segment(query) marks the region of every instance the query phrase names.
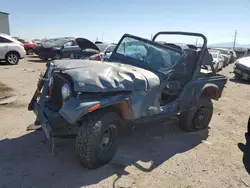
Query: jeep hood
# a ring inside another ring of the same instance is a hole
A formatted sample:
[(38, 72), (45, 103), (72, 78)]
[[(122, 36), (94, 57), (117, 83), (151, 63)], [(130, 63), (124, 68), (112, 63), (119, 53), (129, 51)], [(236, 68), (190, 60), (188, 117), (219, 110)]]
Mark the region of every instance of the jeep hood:
[(159, 77), (154, 73), (150, 71), (140, 68), (125, 64), (116, 63), (112, 62), (106, 62), (86, 60), (56, 60), (52, 62), (55, 70), (60, 71), (65, 73), (71, 77), (73, 84), (75, 92), (103, 92), (126, 91), (147, 91), (154, 87), (158, 87), (160, 83)]

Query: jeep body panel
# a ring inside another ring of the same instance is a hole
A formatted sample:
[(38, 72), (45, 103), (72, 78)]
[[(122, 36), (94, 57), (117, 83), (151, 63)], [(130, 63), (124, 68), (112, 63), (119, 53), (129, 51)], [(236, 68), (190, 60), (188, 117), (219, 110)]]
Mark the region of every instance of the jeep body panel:
[[(76, 124), (82, 118), (96, 110), (110, 108), (121, 108), (123, 118), (127, 120), (136, 121), (142, 119), (153, 119), (156, 117), (161, 117), (165, 118), (189, 110), (196, 106), (197, 102), (201, 95), (206, 95), (213, 99), (218, 99), (226, 83), (227, 78), (223, 76), (214, 75), (207, 77), (199, 77), (197, 71), (200, 72), (202, 64), (212, 64), (209, 59), (203, 58), (206, 51), (206, 39), (204, 36), (204, 44), (195, 63), (195, 69), (189, 80), (182, 85), (178, 93), (174, 94), (175, 99), (164, 103), (161, 100), (164, 89), (168, 89), (167, 84), (172, 81), (179, 81), (180, 77), (173, 77), (173, 73), (177, 75), (179, 69), (175, 69), (175, 65), (180, 61), (177, 59), (177, 63), (165, 68), (162, 72), (154, 69), (140, 66), (136, 59), (130, 59), (125, 55), (115, 53), (121, 41), (119, 42), (110, 58), (111, 62), (106, 62), (86, 60), (56, 60), (47, 64), (47, 70), (43, 78), (43, 83), (38, 92), (35, 93), (29, 106), (29, 110), (33, 110), (36, 114), (48, 138), (50, 139), (53, 128), (60, 129), (57, 124), (56, 126), (50, 124), (57, 121), (52, 120), (48, 116), (53, 113), (53, 117), (61, 117), (67, 121), (68, 125), (63, 124), (61, 128), (69, 127)], [(48, 104), (52, 95), (49, 95), (50, 82), (54, 75), (59, 73), (63, 75), (61, 76), (66, 79), (71, 87), (72, 93), (68, 99), (63, 101), (60, 99), (62, 85), (56, 86), (60, 106), (51, 114), (48, 109)], [(143, 41), (156, 46), (164, 50), (165, 46), (155, 43), (155, 42), (125, 34), (122, 38), (131, 36), (136, 39)], [(174, 52), (181, 56), (185, 54), (173, 48)], [(42, 88), (42, 92), (38, 100), (37, 97)], [(172, 47), (165, 48), (171, 51)], [(124, 100), (127, 105), (123, 106)]]

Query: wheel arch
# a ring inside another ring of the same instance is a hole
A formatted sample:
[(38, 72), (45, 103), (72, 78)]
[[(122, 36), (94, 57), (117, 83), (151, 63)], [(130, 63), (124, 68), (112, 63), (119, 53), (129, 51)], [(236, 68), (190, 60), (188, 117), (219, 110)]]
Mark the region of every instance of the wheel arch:
[(205, 84), (202, 89), (200, 94), (199, 97), (204, 96), (205, 96), (212, 99), (217, 100), (219, 99), (220, 95), (219, 91), (219, 87), (217, 85), (210, 83), (206, 84)]
[(112, 111), (118, 113), (121, 117), (121, 118), (125, 120), (129, 120), (133, 118), (133, 113), (131, 108), (130, 99), (130, 95), (128, 94), (119, 94), (121, 95), (112, 96), (105, 98), (97, 100), (84, 100), (72, 98), (67, 101), (60, 110), (59, 112), (70, 124), (74, 124), (82, 119), (95, 112), (106, 110), (104, 111)]
[(20, 53), (18, 51), (12, 50), (10, 51), (8, 51), (5, 55), (5, 59), (6, 59), (8, 54), (12, 53), (16, 53), (19, 57), (20, 59)]

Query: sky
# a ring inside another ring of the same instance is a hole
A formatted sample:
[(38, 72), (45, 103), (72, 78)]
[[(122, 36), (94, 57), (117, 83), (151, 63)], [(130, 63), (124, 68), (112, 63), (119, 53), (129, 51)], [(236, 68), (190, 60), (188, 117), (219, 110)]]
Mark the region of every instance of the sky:
[(124, 33), (132, 34), (146, 38), (150, 38), (151, 36), (159, 31), (178, 31), (199, 32), (205, 35), (208, 39), (208, 44), (233, 41), (235, 30), (237, 30), (237, 43), (244, 44), (250, 44), (250, 0), (159, 0), (60, 0), (45, 0), (41, 1), (27, 0), (23, 1), (17, 0), (10, 0), (6, 1), (1, 1), (0, 11), (9, 13), (11, 35), (21, 37), (25, 39), (61, 37), (60, 36), (84, 37), (93, 40), (97, 39), (108, 42), (118, 42), (121, 37)]

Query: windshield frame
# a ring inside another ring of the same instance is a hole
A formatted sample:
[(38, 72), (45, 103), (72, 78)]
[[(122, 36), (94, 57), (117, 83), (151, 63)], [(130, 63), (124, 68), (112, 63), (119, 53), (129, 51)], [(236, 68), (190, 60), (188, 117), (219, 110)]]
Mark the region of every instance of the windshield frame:
[(157, 42), (143, 38), (129, 34), (124, 34), (114, 49), (110, 57), (110, 61), (113, 62), (117, 62), (125, 64), (128, 64), (133, 66), (138, 67), (149, 70), (154, 72), (163, 73), (165, 73), (159, 70), (152, 70), (151, 68), (144, 66), (140, 66), (142, 65), (137, 62), (141, 60), (138, 60), (133, 58), (119, 53), (117, 53), (117, 51), (124, 39), (125, 38), (127, 37), (130, 38), (147, 43), (150, 45), (163, 49), (164, 49), (176, 52), (180, 54), (181, 57), (183, 53), (183, 51), (173, 48), (172, 47), (157, 43)]

